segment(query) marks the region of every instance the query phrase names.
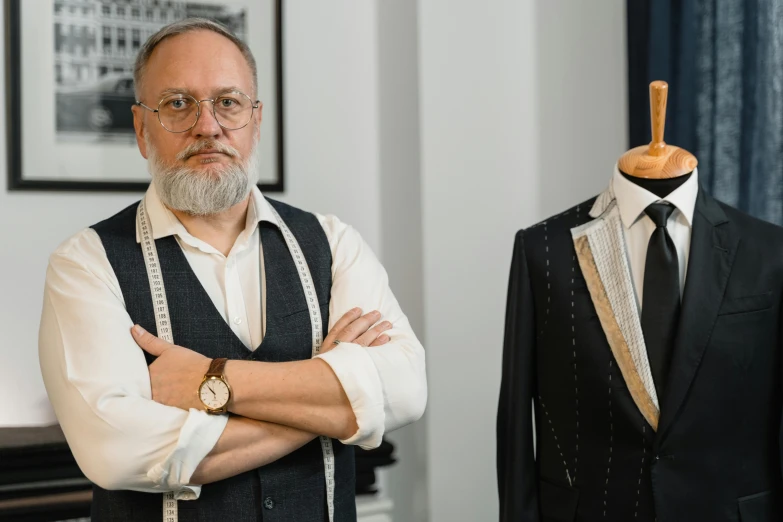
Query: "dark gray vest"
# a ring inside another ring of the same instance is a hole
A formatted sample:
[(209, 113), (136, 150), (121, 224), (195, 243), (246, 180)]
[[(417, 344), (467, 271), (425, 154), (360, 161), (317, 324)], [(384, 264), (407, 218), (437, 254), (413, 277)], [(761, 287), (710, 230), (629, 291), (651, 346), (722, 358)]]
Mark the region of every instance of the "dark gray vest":
[[(193, 272), (175, 238), (171, 236), (155, 240), (166, 290), (174, 342), (210, 357), (276, 362), (309, 359), (312, 349), (310, 317), (298, 273), (284, 239), (276, 225), (263, 221), (259, 224), (265, 267), (267, 328), (262, 344), (254, 351), (249, 351), (227, 325)], [(316, 439), (295, 452), (267, 466), (221, 481), (204, 485), (199, 500), (178, 502), (179, 522), (248, 521), (281, 522), (323, 522), (327, 520), (324, 466), (320, 442)], [(127, 310), (132, 320), (151, 332), (157, 332), (147, 275), (141, 249), (136, 240), (136, 203), (111, 218), (92, 227), (99, 235), (122, 290)], [(315, 283), (326, 335), (331, 283), (331, 251), (323, 229), (315, 216), (279, 202), (269, 200), (295, 236), (305, 256)], [(95, 522), (131, 522), (162, 521), (162, 495), (125, 491), (108, 491), (95, 486), (91, 518)], [(335, 466), (335, 522), (356, 521), (354, 450), (334, 440)], [(147, 355), (148, 365), (154, 359)]]

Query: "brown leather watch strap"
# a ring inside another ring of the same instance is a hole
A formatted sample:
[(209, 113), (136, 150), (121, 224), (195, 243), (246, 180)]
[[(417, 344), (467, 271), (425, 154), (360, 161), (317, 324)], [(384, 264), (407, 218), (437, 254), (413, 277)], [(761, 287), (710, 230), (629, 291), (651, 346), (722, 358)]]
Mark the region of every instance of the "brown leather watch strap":
[(224, 368), (228, 358), (217, 358), (213, 359), (207, 372), (205, 377), (221, 377), (224, 372)]

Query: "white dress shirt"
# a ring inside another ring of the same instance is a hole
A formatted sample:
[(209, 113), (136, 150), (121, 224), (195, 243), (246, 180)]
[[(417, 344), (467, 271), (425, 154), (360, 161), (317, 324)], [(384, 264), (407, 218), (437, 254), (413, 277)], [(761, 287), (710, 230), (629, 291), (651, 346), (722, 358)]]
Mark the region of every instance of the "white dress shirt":
[[(227, 422), (227, 416), (213, 416), (194, 409), (187, 411), (152, 402), (149, 375), (143, 352), (130, 336), (131, 319), (126, 310), (121, 290), (97, 232), (88, 227), (63, 243), (49, 258), (39, 339), (40, 363), (47, 391), (74, 456), (87, 477), (104, 488), (152, 492), (175, 491), (178, 499), (197, 499), (201, 487), (188, 484), (192, 473), (217, 442)], [(424, 351), (390, 289), (385, 270), (356, 230), (332, 216), (316, 215), (331, 246), (332, 276), (329, 329), (346, 311), (359, 306), (365, 313), (376, 309), (393, 325), (387, 345), (369, 348), (345, 342), (319, 357), (330, 365), (342, 385), (355, 414), (359, 431), (343, 443), (377, 448), (384, 433), (405, 425), (421, 417), (427, 400)], [(245, 227), (227, 256), (192, 235), (160, 201), (152, 184), (145, 197), (154, 239), (174, 235), (197, 277), (223, 318), (250, 351), (262, 341), (262, 312), (259, 220), (275, 222), (270, 206), (256, 187), (252, 193)]]
[(652, 220), (643, 212), (649, 205), (660, 202), (667, 202), (675, 207), (667, 222), (667, 230), (675, 246), (678, 255), (681, 298), (684, 288), (690, 249), (690, 243), (694, 211), (699, 188), (698, 181), (698, 173), (695, 169), (690, 178), (675, 190), (665, 197), (661, 198), (627, 179), (615, 168), (612, 187), (620, 213), (627, 250), (639, 311), (642, 309), (645, 266), (649, 240), (656, 227)]

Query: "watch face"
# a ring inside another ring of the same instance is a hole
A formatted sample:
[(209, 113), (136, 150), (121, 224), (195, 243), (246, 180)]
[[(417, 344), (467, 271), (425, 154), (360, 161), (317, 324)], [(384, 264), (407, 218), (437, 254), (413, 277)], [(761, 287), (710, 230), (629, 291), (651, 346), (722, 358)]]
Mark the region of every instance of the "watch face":
[(227, 384), (222, 379), (213, 379), (211, 378), (202, 383), (200, 387), (199, 394), (201, 400), (209, 409), (220, 409), (226, 406), (228, 402), (230, 394)]

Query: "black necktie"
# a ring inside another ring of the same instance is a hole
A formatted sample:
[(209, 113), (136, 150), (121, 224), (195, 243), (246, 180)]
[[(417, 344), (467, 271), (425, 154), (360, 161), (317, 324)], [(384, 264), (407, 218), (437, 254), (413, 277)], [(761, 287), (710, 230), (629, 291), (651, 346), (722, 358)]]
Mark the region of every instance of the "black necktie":
[(645, 268), (641, 323), (652, 374), (659, 401), (662, 401), (680, 312), (680, 295), (679, 264), (675, 246), (666, 228), (668, 219), (674, 210), (672, 205), (657, 203), (646, 207), (645, 212), (656, 226), (648, 244)]

